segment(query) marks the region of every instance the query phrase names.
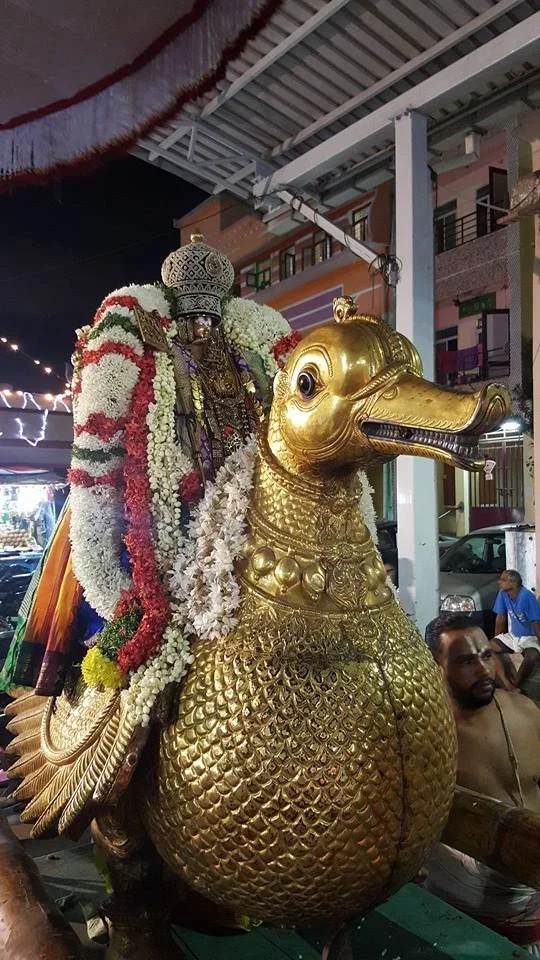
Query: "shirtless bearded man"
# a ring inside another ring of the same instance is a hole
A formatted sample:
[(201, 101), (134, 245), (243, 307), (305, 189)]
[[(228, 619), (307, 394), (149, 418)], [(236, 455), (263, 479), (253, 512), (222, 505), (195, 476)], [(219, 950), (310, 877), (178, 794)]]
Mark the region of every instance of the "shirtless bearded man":
[[(453, 705), (458, 737), (458, 784), (473, 791), (540, 813), (540, 710), (531, 700), (517, 692), (495, 689), (495, 655), (484, 632), (462, 616), (433, 620), (426, 632), (426, 639), (445, 677)], [(427, 886), (429, 890), (516, 943), (528, 947), (533, 956), (540, 957), (540, 893), (518, 884), (445, 845), (439, 844), (430, 858)]]

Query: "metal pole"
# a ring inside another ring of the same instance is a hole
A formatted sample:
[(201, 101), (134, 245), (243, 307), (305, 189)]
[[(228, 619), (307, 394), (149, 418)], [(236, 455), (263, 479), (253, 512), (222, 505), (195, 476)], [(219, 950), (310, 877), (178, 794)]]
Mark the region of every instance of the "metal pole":
[(277, 195), (280, 199), (292, 207), (292, 209), (300, 213), (322, 230), (334, 238), (353, 253), (370, 264), (376, 260), (378, 255), (370, 248), (345, 232), (313, 208), (301, 198), (287, 190), (280, 190)]

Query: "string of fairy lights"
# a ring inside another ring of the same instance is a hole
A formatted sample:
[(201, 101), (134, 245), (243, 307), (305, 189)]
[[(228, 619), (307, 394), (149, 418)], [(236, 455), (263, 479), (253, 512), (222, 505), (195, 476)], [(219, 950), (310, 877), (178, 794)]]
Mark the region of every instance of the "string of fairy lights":
[[(59, 381), (65, 386), (61, 393), (44, 392), (35, 394), (26, 390), (5, 388), (0, 390), (0, 400), (4, 409), (27, 411), (36, 411), (41, 414), (40, 423), (37, 434), (33, 436), (29, 435), (24, 421), (18, 415), (14, 418), (18, 431), (15, 439), (22, 440), (34, 448), (45, 439), (46, 435), (49, 413), (64, 413), (71, 414), (71, 386), (51, 366), (30, 355), (18, 344), (1, 335), (0, 342), (7, 349), (18, 355), (23, 357), (40, 369), (41, 372)], [(0, 437), (5, 435), (0, 431)], [(42, 402), (47, 401), (48, 406)]]
[(52, 366), (45, 364), (41, 361), (33, 357), (25, 351), (23, 347), (4, 336), (0, 336), (0, 343), (4, 345), (7, 350), (10, 350), (20, 356), (24, 356), (29, 361), (39, 368), (41, 372), (62, 382), (65, 386), (64, 393), (69, 393), (71, 388), (64, 378), (57, 373)]

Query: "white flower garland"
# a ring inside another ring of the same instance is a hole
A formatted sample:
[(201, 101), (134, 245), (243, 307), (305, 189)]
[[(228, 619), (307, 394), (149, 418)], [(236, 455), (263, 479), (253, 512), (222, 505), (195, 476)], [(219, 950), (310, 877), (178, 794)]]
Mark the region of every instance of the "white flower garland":
[[(170, 315), (170, 308), (163, 291), (152, 285), (131, 285), (114, 291), (104, 301), (98, 312), (99, 319), (95, 325), (82, 327), (76, 334), (86, 345), (74, 356), (77, 388), (74, 394), (74, 425), (79, 428), (72, 463), (73, 471), (81, 470), (95, 481), (95, 486), (86, 486), (73, 480), (70, 493), (71, 515), (70, 531), (74, 573), (83, 587), (85, 598), (101, 617), (110, 621), (123, 590), (131, 588), (131, 577), (120, 567), (120, 548), (119, 519), (123, 515), (122, 492), (109, 482), (99, 480), (114, 471), (121, 472), (123, 465), (123, 430), (121, 419), (127, 414), (140, 373), (137, 364), (121, 352), (114, 352), (115, 347), (129, 348), (135, 357), (143, 357), (144, 349), (133, 308), (117, 301), (132, 297), (146, 310), (154, 310), (171, 322), (163, 330), (170, 341), (177, 327)], [(149, 414), (151, 461), (156, 465), (150, 471), (150, 483), (154, 482), (152, 502), (162, 560), (160, 572), (169, 569), (177, 550), (173, 546), (174, 530), (179, 530), (179, 508), (178, 489), (171, 491), (187, 465), (179, 459), (173, 467), (171, 449), (174, 445), (174, 386), (171, 400), (169, 361), (162, 353), (156, 353), (155, 389), (158, 400)], [(118, 429), (111, 438), (106, 440), (83, 427), (95, 415), (119, 421)], [(88, 355), (107, 347), (111, 349), (95, 362), (88, 362)], [(162, 497), (156, 493), (156, 477), (165, 488)], [(122, 325), (125, 321), (133, 326), (131, 331)]]
[(234, 563), (240, 554), (246, 536), (246, 520), (252, 486), (256, 452), (256, 440), (252, 436), (244, 446), (230, 455), (218, 472), (215, 483), (208, 485), (203, 499), (195, 511), (189, 526), (189, 544), (176, 559), (171, 578), (171, 588), (175, 601), (185, 607), (185, 624), (188, 632), (203, 639), (213, 639), (224, 635), (236, 625), (235, 613), (240, 599), (239, 585), (234, 575)]
[(81, 487), (73, 484), (70, 493), (70, 536), (72, 548), (72, 563), (75, 576), (84, 589), (85, 598), (101, 617), (110, 620), (123, 590), (129, 589), (131, 582), (129, 575), (120, 565), (118, 525), (122, 512), (122, 501), (119, 492), (108, 486)]
[(360, 509), (365, 524), (370, 534), (374, 544), (377, 546), (378, 542), (378, 533), (376, 525), (377, 517), (372, 498), (374, 491), (369, 482), (367, 474), (361, 470), (357, 472), (357, 477), (361, 485), (362, 491), (360, 501)]
[(251, 300), (240, 298), (231, 298), (226, 304), (223, 311), (223, 324), (227, 337), (237, 348), (241, 353), (243, 349), (248, 349), (259, 355), (263, 363), (265, 370), (269, 377), (273, 378), (279, 369), (271, 351), (276, 342), (291, 333), (291, 327), (285, 318), (277, 311), (267, 306), (258, 304)]
[(189, 640), (184, 633), (184, 617), (181, 608), (173, 607), (171, 620), (164, 633), (162, 643), (157, 653), (131, 675), (128, 689), (122, 692), (121, 696), (134, 724), (148, 727), (151, 717), (151, 712), (158, 696), (170, 683), (179, 682), (185, 674), (189, 665), (193, 660)]
[[(94, 364), (84, 367), (81, 374), (81, 390), (76, 409), (77, 423), (82, 424), (87, 420), (90, 414), (101, 413), (112, 419), (117, 419), (127, 414), (133, 391), (140, 375), (139, 367), (129, 359), (120, 354), (111, 353), (105, 355)], [(116, 342), (116, 336), (110, 336), (109, 341)]]
[(180, 526), (181, 514), (179, 487), (181, 478), (193, 469), (193, 463), (180, 449), (175, 440), (175, 409), (176, 389), (173, 364), (167, 355), (161, 352), (155, 356), (154, 394), (156, 401), (149, 405), (146, 421), (149, 429), (148, 435), (147, 458), (152, 511), (154, 524), (156, 555), (160, 573), (164, 578), (181, 550), (183, 540)]
[(181, 681), (193, 659), (190, 649), (189, 636), (212, 639), (227, 634), (237, 622), (234, 616), (240, 597), (239, 586), (234, 576), (234, 563), (245, 540), (247, 512), (252, 485), (257, 442), (252, 438), (240, 449), (232, 453), (218, 472), (215, 483), (207, 486), (205, 496), (195, 511), (189, 526), (188, 536), (180, 543), (170, 582), (172, 618), (164, 633), (162, 644), (156, 654), (131, 675), (128, 689), (121, 694), (126, 707), (134, 723), (146, 726), (150, 723), (152, 709), (158, 696), (169, 683)]

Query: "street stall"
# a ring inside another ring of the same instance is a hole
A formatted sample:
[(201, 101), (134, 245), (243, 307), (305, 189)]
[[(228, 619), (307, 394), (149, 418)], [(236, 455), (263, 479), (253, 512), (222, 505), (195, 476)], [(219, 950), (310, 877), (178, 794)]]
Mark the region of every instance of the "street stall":
[(41, 552), (49, 540), (59, 511), (67, 494), (66, 480), (73, 434), (71, 406), (68, 394), (40, 394), (3, 387), (0, 391), (0, 560), (5, 553)]
[(20, 485), (2, 484), (0, 488), (0, 554), (7, 552), (23, 552), (34, 551), (42, 547), (49, 528), (54, 522), (54, 502), (52, 498), (52, 490), (48, 487), (35, 484)]
[(58, 513), (67, 493), (66, 481), (61, 472), (57, 473), (45, 470), (20, 469), (0, 467), (0, 664), (4, 661), (13, 633), (20, 607), (36, 567), (40, 564), (44, 550), (52, 534)]
[(65, 498), (66, 482), (64, 477), (45, 470), (41, 471), (19, 470), (0, 467), (0, 555), (30, 552), (41, 552), (49, 540), (55, 525), (58, 508)]

